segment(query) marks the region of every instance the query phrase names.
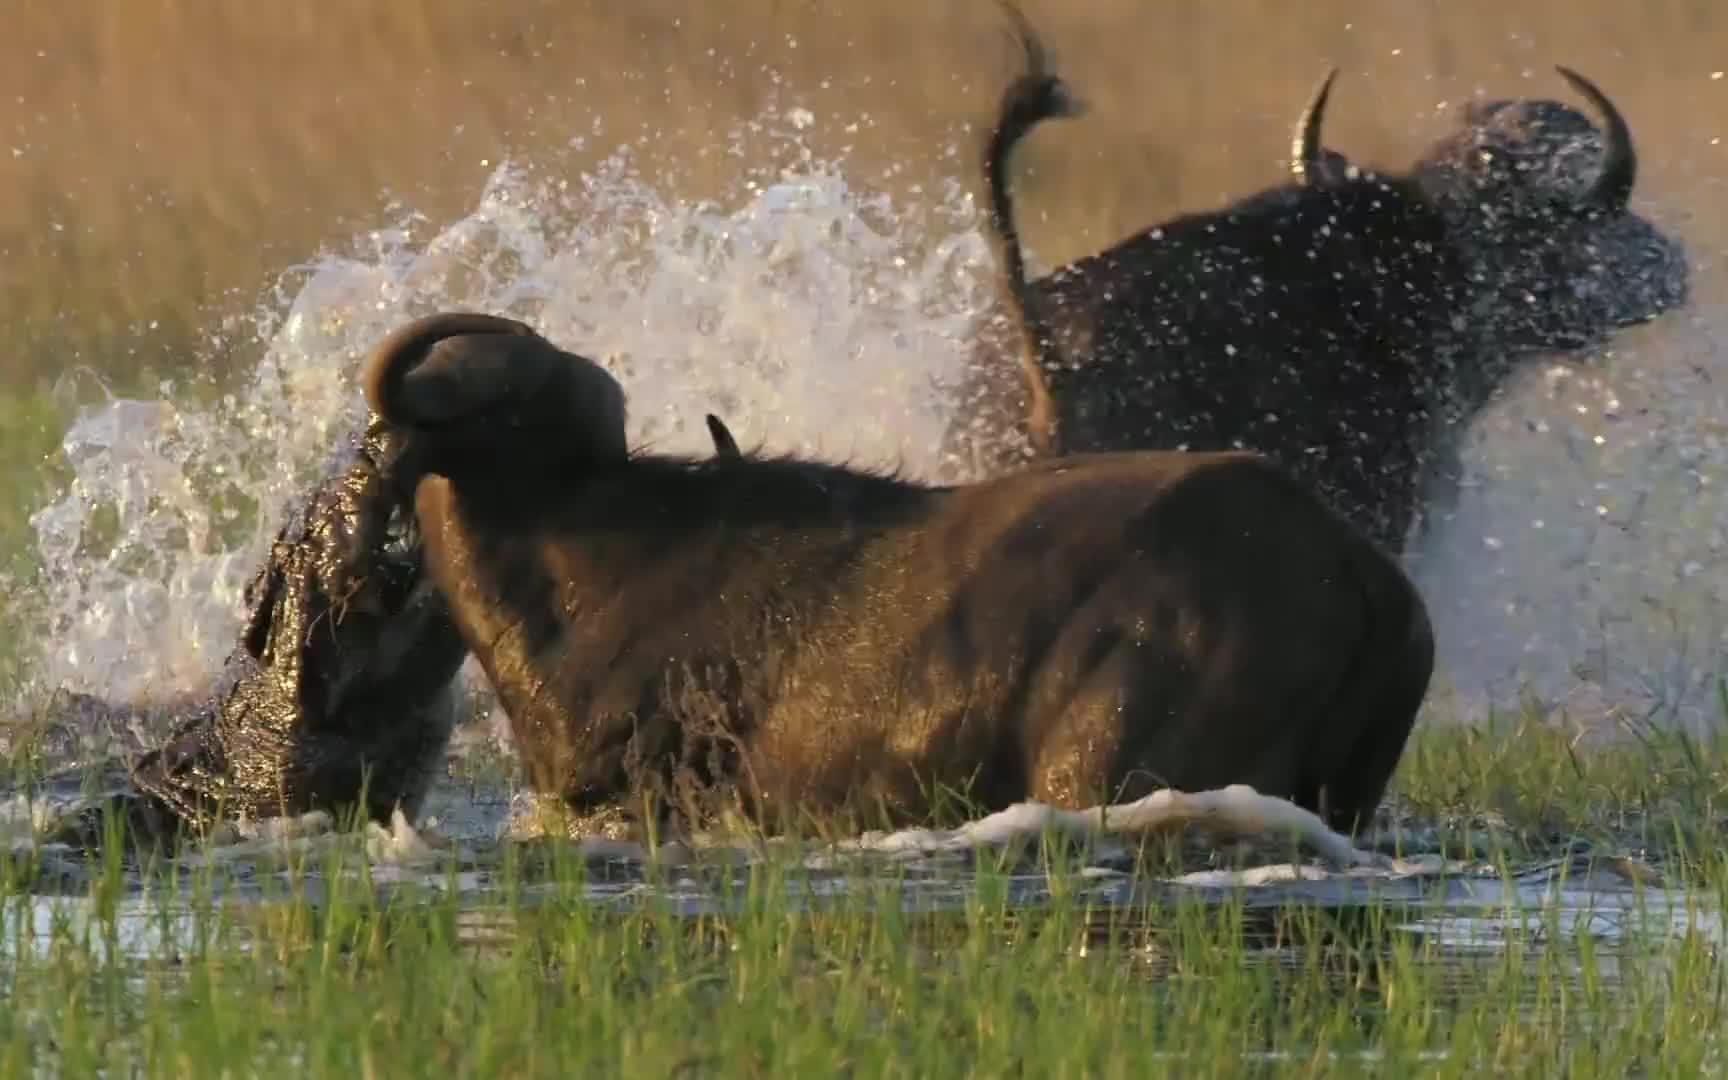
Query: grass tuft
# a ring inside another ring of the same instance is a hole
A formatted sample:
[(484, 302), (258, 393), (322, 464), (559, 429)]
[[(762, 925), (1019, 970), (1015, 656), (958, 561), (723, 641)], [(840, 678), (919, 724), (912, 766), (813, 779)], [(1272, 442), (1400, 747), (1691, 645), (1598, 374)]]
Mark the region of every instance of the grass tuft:
[[(1297, 1075), (1552, 1076), (1694, 1075), (1720, 1069), (1728, 982), (1707, 918), (1671, 932), (1578, 933), (1553, 906), (1506, 913), (1509, 926), (1486, 947), (1423, 913), (1374, 902), (1356, 909), (1253, 908), (1240, 897), (1206, 903), (1150, 889), (1134, 902), (1104, 904), (1061, 842), (1031, 846), (1028, 860), (982, 857), (956, 875), (953, 902), (901, 903), (912, 870), (858, 869), (812, 907), (807, 870), (777, 859), (719, 875), (719, 911), (680, 902), (704, 870), (650, 863), (629, 881), (555, 843), (506, 844), (491, 865), (488, 899), (458, 898), (456, 862), (410, 886), (391, 882), (353, 831), (315, 852), (261, 861), (245, 882), (263, 897), (238, 901), (211, 857), (134, 870), (103, 860), (85, 887), (59, 898), (26, 891), (42, 879), (25, 852), (6, 858), (0, 900), (0, 1070), (49, 1069), (70, 1074), (535, 1075), (707, 1076), (712, 1075)], [(1715, 844), (1725, 776), (1724, 744), (1662, 735), (1588, 746), (1528, 717), (1482, 731), (1424, 728), (1413, 743), (1390, 804), (1404, 829), (1486, 830), (1507, 866), (1585, 840), (1604, 853), (1642, 851), (1676, 879), (1699, 912), (1728, 903), (1728, 862)], [(1040, 902), (1025, 903), (1028, 874), (1042, 886)]]

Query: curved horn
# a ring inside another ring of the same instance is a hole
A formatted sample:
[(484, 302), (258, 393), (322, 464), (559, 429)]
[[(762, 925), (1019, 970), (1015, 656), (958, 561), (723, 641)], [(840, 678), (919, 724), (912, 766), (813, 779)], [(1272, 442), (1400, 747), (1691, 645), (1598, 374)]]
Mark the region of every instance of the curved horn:
[(1298, 184), (1310, 185), (1319, 181), (1324, 175), (1324, 154), (1321, 141), (1321, 133), (1325, 111), (1333, 83), (1339, 71), (1334, 66), (1320, 82), (1295, 127), (1292, 138), (1290, 168), (1293, 177)]
[(1628, 125), (1614, 104), (1594, 83), (1575, 71), (1564, 66), (1557, 66), (1558, 73), (1601, 114), (1605, 129), (1605, 149), (1600, 176), (1583, 199), (1585, 203), (1616, 211), (1626, 209), (1636, 181), (1637, 159)]
[(735, 439), (725, 424), (715, 414), (706, 414), (705, 421), (713, 442), (716, 458), (729, 459), (737, 459), (743, 457)]
[(458, 453), (460, 468), (486, 467), (485, 459), (460, 456), (480, 446), (495, 450), (534, 443), (547, 461), (621, 459), (627, 457), (625, 396), (621, 385), (603, 367), (586, 358), (562, 350), (521, 322), (492, 316), (450, 312), (415, 321), (387, 336), (369, 358), (363, 377), (368, 401), (384, 422), (429, 438), (422, 448), (438, 446), (439, 468), (452, 467), (443, 453)]
[(393, 331), (375, 346), (363, 366), (361, 378), (365, 397), (371, 409), (389, 424), (411, 424), (421, 418), (405, 410), (401, 392), (403, 378), (410, 369), (424, 360), (434, 346), (448, 338), (472, 335), (538, 336), (530, 327), (518, 321), (481, 313), (445, 312), (416, 319)]

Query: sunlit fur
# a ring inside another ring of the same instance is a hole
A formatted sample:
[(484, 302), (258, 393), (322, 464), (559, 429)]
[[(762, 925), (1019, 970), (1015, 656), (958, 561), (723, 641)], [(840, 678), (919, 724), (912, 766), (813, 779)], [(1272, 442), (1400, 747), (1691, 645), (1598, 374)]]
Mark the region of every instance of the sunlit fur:
[[(428, 569), (501, 700), (532, 785), (582, 813), (645, 805), (696, 818), (730, 802), (768, 822), (866, 808), (903, 820), (925, 814), (942, 791), (963, 792), (985, 809), (1030, 797), (1068, 808), (1129, 799), (1163, 785), (1198, 791), (1241, 782), (1316, 810), (1343, 829), (1372, 812), (1396, 764), (1432, 670), (1432, 640), (1424, 606), (1398, 567), (1279, 468), (1252, 454), (1123, 453), (1055, 461), (976, 486), (934, 487), (841, 466), (722, 452), (707, 460), (623, 453), (622, 390), (593, 362), (509, 330), (376, 355), (365, 383), (427, 471), (415, 495)], [(471, 418), (442, 409), (465, 384), (476, 389)], [(440, 404), (424, 424), (414, 402)]]

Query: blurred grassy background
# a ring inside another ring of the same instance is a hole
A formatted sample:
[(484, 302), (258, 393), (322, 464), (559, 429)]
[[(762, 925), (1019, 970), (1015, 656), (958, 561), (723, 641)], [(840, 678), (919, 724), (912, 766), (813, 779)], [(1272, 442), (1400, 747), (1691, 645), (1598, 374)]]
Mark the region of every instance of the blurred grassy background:
[[(394, 217), (393, 198), (442, 223), (469, 212), (486, 176), (503, 155), (575, 173), (647, 129), (658, 135), (638, 163), (645, 176), (665, 171), (670, 194), (692, 197), (734, 194), (747, 163), (718, 152), (716, 134), (757, 116), (773, 94), (816, 115), (808, 141), (819, 154), (847, 145), (857, 178), (917, 202), (913, 186), (953, 177), (977, 191), (974, 131), (958, 160), (941, 155), (961, 123), (985, 124), (1015, 60), (992, 0), (876, 0), (844, 6), (797, 0), (558, 0), (318, 0), (266, 6), (245, 0), (10, 1), (0, 49), (0, 509), (0, 535), (13, 536), (46, 479), (37, 464), (63, 431), (65, 407), (47, 389), (66, 370), (87, 365), (124, 392), (165, 371), (240, 361), (199, 346), (223, 315), (250, 310), (278, 272)], [(1520, 4), (1423, 0), (1215, 0), (1207, 4), (1116, 0), (1025, 0), (1063, 70), (1092, 108), (1087, 118), (1042, 130), (1020, 159), (1026, 237), (1044, 261), (1074, 258), (1164, 214), (1211, 205), (1277, 179), (1294, 117), (1328, 63), (1345, 69), (1329, 118), (1329, 141), (1359, 158), (1401, 165), (1446, 124), (1451, 105), (1476, 93), (1565, 96), (1551, 64), (1573, 64), (1601, 83), (1629, 115), (1645, 158), (1639, 204), (1683, 231), (1703, 267), (1699, 301), (1721, 298), (1727, 235), (1728, 7), (1713, 0), (1528, 0)]]
[[(984, 123), (1013, 60), (991, 0), (876, 0), (844, 6), (791, 0), (629, 0), (319, 0), (270, 6), (236, 0), (128, 0), (127, 4), (12, 0), (0, 49), (0, 379), (16, 395), (78, 362), (118, 375), (183, 364), (193, 333), (227, 311), (249, 309), (275, 272), (380, 221), (392, 195), (442, 221), (467, 213), (491, 165), (505, 154), (574, 170), (592, 164), (645, 125), (660, 132), (653, 153), (677, 165), (683, 195), (722, 195), (734, 189), (742, 164), (711, 150), (715, 133), (757, 114), (776, 80), (818, 119), (810, 140), (820, 150), (850, 142), (859, 165), (908, 164), (896, 187), (954, 175), (976, 187), (973, 163), (937, 157), (955, 123)], [(1446, 122), (1435, 106), (1477, 93), (1566, 95), (1550, 65), (1573, 64), (1601, 83), (1630, 116), (1646, 158), (1643, 203), (1693, 215), (1685, 227), (1700, 255), (1720, 264), (1728, 239), (1721, 178), (1728, 163), (1728, 78), (1728, 8), (1714, 0), (1469, 2), (1216, 0), (1205, 4), (1115, 0), (1028, 0), (1026, 8), (1092, 110), (1089, 118), (1043, 131), (1026, 153), (1028, 238), (1048, 260), (1081, 255), (1162, 214), (1209, 205), (1274, 179), (1293, 117), (1327, 63), (1345, 68), (1330, 118), (1329, 140), (1356, 155), (1400, 165)], [(875, 123), (855, 135), (842, 130), (862, 111)]]

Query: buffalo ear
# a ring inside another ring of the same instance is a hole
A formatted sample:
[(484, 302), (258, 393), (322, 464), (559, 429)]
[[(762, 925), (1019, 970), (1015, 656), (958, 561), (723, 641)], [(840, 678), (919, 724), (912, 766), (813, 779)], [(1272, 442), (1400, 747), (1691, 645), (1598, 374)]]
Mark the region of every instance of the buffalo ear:
[(627, 439), (627, 400), (623, 388), (611, 374), (594, 362), (572, 354), (562, 354), (574, 363), (568, 375), (569, 402), (568, 422), (573, 432), (561, 422), (554, 423), (553, 432), (569, 431), (588, 460), (610, 462), (627, 460), (629, 453)]

